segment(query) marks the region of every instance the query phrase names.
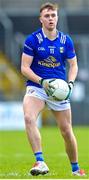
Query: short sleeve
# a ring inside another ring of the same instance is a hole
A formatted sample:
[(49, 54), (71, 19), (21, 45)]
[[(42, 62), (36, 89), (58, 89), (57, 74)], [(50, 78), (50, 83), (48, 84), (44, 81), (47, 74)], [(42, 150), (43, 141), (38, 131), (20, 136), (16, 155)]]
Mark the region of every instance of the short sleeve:
[(34, 56), (34, 39), (32, 35), (30, 35), (30, 37), (29, 35), (25, 41), (23, 51), (25, 54), (32, 56)]
[(69, 37), (71, 36), (67, 36), (66, 45), (66, 58), (69, 59), (70, 59), (76, 56), (75, 49), (74, 48), (74, 44), (71, 38)]

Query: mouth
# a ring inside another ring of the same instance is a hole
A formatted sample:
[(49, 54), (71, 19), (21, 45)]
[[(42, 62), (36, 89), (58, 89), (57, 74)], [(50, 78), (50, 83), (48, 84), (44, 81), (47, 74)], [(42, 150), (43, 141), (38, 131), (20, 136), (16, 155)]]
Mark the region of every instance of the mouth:
[(54, 23), (52, 22), (50, 22), (49, 25), (54, 25)]

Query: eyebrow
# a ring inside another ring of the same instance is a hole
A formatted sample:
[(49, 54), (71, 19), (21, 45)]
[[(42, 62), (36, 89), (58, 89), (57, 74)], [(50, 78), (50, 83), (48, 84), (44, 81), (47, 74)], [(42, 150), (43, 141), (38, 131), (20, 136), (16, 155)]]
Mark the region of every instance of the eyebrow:
[(50, 13), (52, 14), (47, 13), (43, 16), (48, 15), (57, 15), (54, 13)]

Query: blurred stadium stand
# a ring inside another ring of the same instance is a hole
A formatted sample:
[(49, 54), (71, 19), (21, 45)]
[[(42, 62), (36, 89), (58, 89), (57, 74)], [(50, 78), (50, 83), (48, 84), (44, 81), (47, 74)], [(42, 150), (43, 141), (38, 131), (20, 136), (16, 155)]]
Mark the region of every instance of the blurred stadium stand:
[(19, 71), (18, 71), (16, 67), (12, 66), (14, 65), (10, 63), (10, 62), (5, 55), (1, 54), (0, 55), (0, 100), (6, 101), (4, 100), (12, 101), (13, 99), (16, 100), (20, 99), (21, 96), (18, 95), (23, 93), (23, 82), (24, 82)]
[[(20, 73), (20, 60), (24, 41), (26, 36), (36, 30), (40, 26), (39, 17), (39, 8), (43, 2), (43, 0), (0, 0), (0, 53), (1, 51), (0, 60), (0, 100), (19, 100), (23, 97), (24, 87), (24, 81)], [(49, 2), (58, 2), (60, 8), (59, 15), (59, 20), (58, 29), (65, 32), (70, 34), (74, 41), (77, 55), (78, 57), (79, 71), (78, 76), (76, 82), (75, 89), (72, 98), (72, 102), (73, 114), (74, 124), (82, 124), (89, 125), (89, 115), (88, 111), (89, 103), (89, 65), (88, 61), (89, 43), (89, 0), (59, 0), (53, 1), (49, 0)], [(9, 77), (15, 76), (12, 83), (6, 73), (7, 67), (13, 74)], [(1, 70), (4, 63), (6, 63), (5, 67), (5, 71)], [(2, 76), (6, 76), (7, 80)], [(44, 3), (48, 1), (44, 0)], [(15, 71), (13, 70), (15, 66)], [(45, 117), (48, 119), (48, 116)]]

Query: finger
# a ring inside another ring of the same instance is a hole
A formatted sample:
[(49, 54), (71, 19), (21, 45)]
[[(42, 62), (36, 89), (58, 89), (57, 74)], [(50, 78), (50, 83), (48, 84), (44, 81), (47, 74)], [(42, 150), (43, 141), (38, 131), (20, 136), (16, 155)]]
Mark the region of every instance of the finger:
[(46, 92), (48, 96), (52, 96), (53, 92), (51, 89), (46, 89)]
[(49, 87), (55, 89), (55, 87), (53, 85), (49, 84)]

